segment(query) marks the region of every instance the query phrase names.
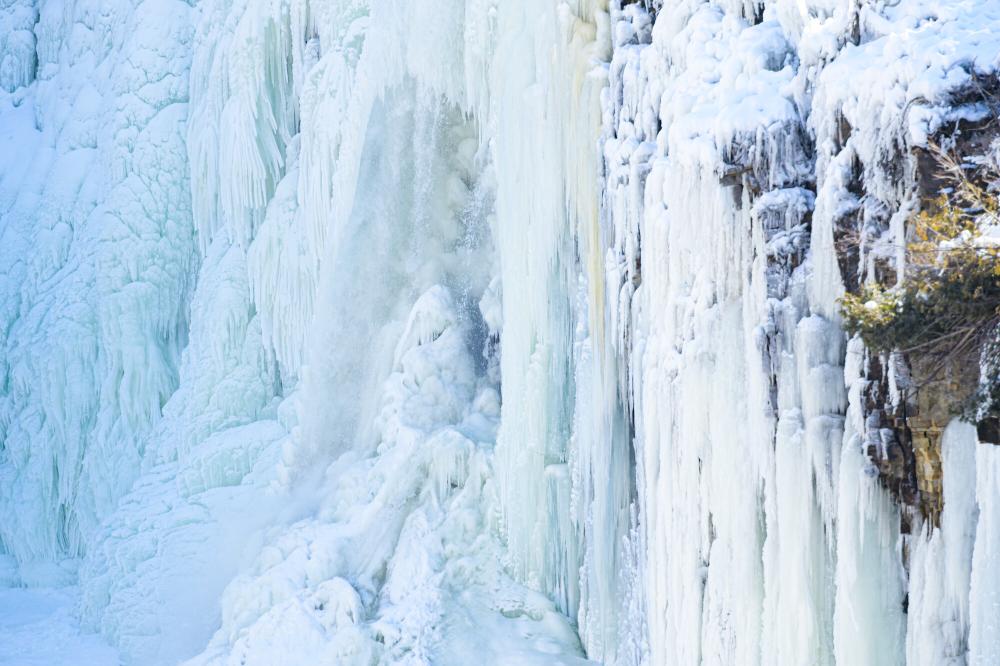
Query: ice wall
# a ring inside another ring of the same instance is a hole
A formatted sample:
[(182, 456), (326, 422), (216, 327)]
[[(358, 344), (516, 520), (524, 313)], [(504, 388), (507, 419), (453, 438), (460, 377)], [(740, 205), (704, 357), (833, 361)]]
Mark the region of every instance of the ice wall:
[(20, 560), (23, 580), (32, 579), (32, 563), (83, 554), (98, 525), (138, 474), (147, 435), (159, 417), (162, 405), (177, 388), (179, 358), (188, 338), (187, 306), (198, 263), (191, 215), (184, 140), (191, 31), (189, 5), (166, 0), (108, 6), (100, 2), (4, 3), (0, 56), (3, 126), (0, 178), (0, 275), (0, 348), (0, 439), (3, 453), (0, 468), (0, 550)]
[[(977, 77), (997, 70), (1000, 4), (968, 0), (942, 2), (515, 0), (228, 0), (119, 2), (0, 0), (0, 580), (25, 585), (79, 578), (82, 617), (137, 664), (405, 663), (803, 664), (990, 663), (996, 660), (997, 458), (967, 424), (951, 423), (942, 440), (944, 507), (938, 526), (907, 513), (884, 488), (869, 454), (889, 437), (871, 411), (878, 360), (841, 332), (835, 300), (886, 262), (898, 262), (906, 216), (918, 203), (915, 147), (978, 109), (955, 100)], [(835, 243), (849, 231), (864, 240), (855, 263), (844, 262)]]
[[(607, 16), (597, 5), (472, 2), (365, 3), (331, 2), (202, 2), (174, 18), (182, 36), (138, 30), (153, 61), (166, 47), (186, 49), (183, 115), (176, 128), (186, 150), (176, 175), (149, 157), (142, 166), (176, 179), (186, 198), (169, 219), (186, 223), (186, 231), (152, 234), (187, 257), (158, 256), (159, 270), (177, 270), (186, 281), (175, 289), (178, 344), (170, 347), (168, 386), (145, 380), (125, 386), (124, 396), (144, 403), (141, 423), (122, 419), (118, 440), (87, 422), (79, 444), (59, 431), (33, 441), (15, 430), (4, 440), (25, 446), (39, 466), (69, 450), (119, 471), (122, 482), (91, 484), (107, 501), (69, 548), (40, 528), (48, 521), (72, 523), (47, 496), (29, 502), (59, 519), (25, 516), (23, 525), (5, 525), (4, 543), (40, 542), (40, 559), (82, 555), (83, 616), (136, 663), (217, 662), (267, 663), (335, 657), (336, 663), (468, 663), (472, 654), (518, 655), (527, 662), (583, 661), (572, 620), (583, 596), (604, 627), (612, 625), (617, 601), (602, 579), (580, 584), (578, 572), (588, 537), (570, 515), (577, 505), (571, 497), (572, 352), (577, 313), (576, 227), (597, 229), (601, 61), (607, 58)], [(161, 344), (166, 334), (121, 327), (145, 320), (123, 309), (99, 331), (134, 346)], [(129, 375), (96, 332), (64, 340), (89, 345), (112, 378)], [(151, 262), (120, 238), (108, 248), (121, 256), (91, 270), (96, 279), (132, 260), (139, 271)], [(12, 119), (43, 96), (41, 82), (17, 89), (8, 100)], [(75, 85), (86, 78), (68, 53), (53, 71)], [(124, 95), (138, 94), (116, 69), (98, 70)], [(80, 397), (67, 401), (87, 419), (102, 409)], [(93, 8), (68, 3), (65, 11), (93, 21)], [(614, 516), (599, 519), (623, 532), (622, 498)], [(25, 464), (9, 454), (3, 471), (20, 475)], [(148, 312), (162, 317), (169, 304), (143, 299)], [(504, 292), (531, 295), (529, 308), (503, 298)], [(121, 21), (131, 26), (141, 7), (121, 7)], [(77, 309), (89, 317), (103, 305), (96, 296)], [(27, 555), (9, 548), (25, 583)], [(155, 374), (157, 365), (141, 355), (124, 357)], [(94, 185), (91, 205), (105, 206), (106, 188)], [(96, 47), (84, 40), (71, 52), (89, 59)], [(62, 476), (75, 461), (59, 459), (47, 468)], [(507, 395), (540, 400), (500, 400), (501, 376), (508, 377)], [(50, 359), (38, 343), (22, 356)], [(67, 510), (80, 513), (86, 502), (71, 496)], [(12, 492), (5, 513), (27, 499)], [(34, 409), (42, 400), (14, 395)], [(52, 41), (77, 32), (53, 29)], [(98, 144), (95, 162), (112, 149)], [(5, 233), (20, 227), (5, 216)], [(100, 34), (125, 34), (116, 24)]]
[[(885, 491), (868, 451), (884, 449), (891, 433), (872, 420), (874, 359), (840, 331), (836, 301), (846, 287), (872, 276), (877, 262), (898, 262), (906, 216), (918, 202), (914, 149), (962, 114), (953, 96), (974, 78), (996, 71), (996, 44), (975, 26), (998, 8), (979, 4), (772, 2), (664, 2), (612, 8), (614, 47), (605, 106), (604, 145), (606, 179), (603, 229), (615, 275), (607, 289), (620, 350), (624, 348), (635, 427), (636, 473), (649, 663), (851, 663), (990, 663), (989, 649), (974, 639), (991, 624), (968, 614), (994, 586), (968, 583), (980, 566), (972, 558), (971, 543), (985, 553), (990, 531), (972, 525), (991, 500), (972, 498), (972, 471), (990, 468), (972, 461), (975, 437), (968, 425), (952, 424), (944, 437), (946, 512), (940, 528), (924, 525)], [(848, 234), (861, 235), (861, 258), (851, 266), (834, 243)]]

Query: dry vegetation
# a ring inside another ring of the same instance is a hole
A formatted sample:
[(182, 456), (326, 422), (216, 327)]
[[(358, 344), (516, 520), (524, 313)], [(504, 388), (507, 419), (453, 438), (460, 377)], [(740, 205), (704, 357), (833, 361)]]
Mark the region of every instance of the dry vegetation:
[(1000, 224), (1000, 207), (994, 187), (1000, 180), (1000, 171), (993, 165), (972, 165), (961, 162), (940, 148), (933, 148), (936, 160), (951, 187), (910, 221), (906, 251), (906, 265), (898, 285), (870, 283), (841, 299), (841, 309), (848, 332), (860, 335), (870, 349), (881, 352), (899, 351), (931, 360), (930, 381), (948, 368), (981, 367), (979, 388), (952, 407), (966, 419), (974, 422), (1000, 414), (1000, 269), (1000, 245), (982, 238), (982, 229)]

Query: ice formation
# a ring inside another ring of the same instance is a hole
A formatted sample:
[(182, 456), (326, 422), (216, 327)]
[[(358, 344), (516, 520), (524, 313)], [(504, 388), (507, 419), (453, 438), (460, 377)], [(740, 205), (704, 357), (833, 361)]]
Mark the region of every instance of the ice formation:
[[(938, 520), (908, 524), (868, 452), (887, 436), (870, 414), (871, 357), (841, 330), (836, 299), (870, 274), (876, 257), (899, 262), (906, 216), (918, 205), (914, 151), (949, 124), (985, 113), (957, 94), (1000, 68), (1000, 4), (994, 0), (410, 0), (0, 0), (0, 585), (78, 585), (80, 619), (134, 664), (872, 664), (993, 664), (1000, 655), (1000, 449), (978, 442), (974, 426), (953, 420), (941, 440), (943, 508)], [(866, 240), (856, 267), (841, 265), (834, 238), (850, 222)]]

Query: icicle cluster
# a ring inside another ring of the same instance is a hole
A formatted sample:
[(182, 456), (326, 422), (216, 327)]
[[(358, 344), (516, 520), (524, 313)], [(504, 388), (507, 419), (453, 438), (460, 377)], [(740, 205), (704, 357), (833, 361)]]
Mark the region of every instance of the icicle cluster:
[[(916, 201), (915, 164), (908, 153), (955, 116), (948, 97), (974, 75), (996, 71), (995, 42), (973, 26), (995, 10), (960, 2), (937, 5), (815, 2), (707, 3), (658, 2), (655, 17), (637, 3), (612, 10), (615, 46), (605, 109), (605, 232), (618, 297), (613, 328), (626, 355), (630, 405), (634, 411), (637, 487), (649, 663), (792, 664), (990, 663), (993, 654), (977, 636), (994, 631), (990, 620), (977, 627), (967, 609), (988, 607), (995, 587), (981, 582), (971, 548), (988, 548), (990, 529), (974, 523), (993, 503), (988, 491), (973, 497), (973, 469), (985, 474), (990, 463), (973, 464), (971, 427), (954, 423), (944, 435), (944, 487), (952, 506), (940, 526), (908, 530), (867, 454), (890, 436), (871, 420), (864, 348), (840, 331), (837, 300), (846, 286), (872, 274), (876, 259), (900, 261), (905, 220)], [(857, 274), (843, 273), (834, 238), (855, 222), (868, 238)]]

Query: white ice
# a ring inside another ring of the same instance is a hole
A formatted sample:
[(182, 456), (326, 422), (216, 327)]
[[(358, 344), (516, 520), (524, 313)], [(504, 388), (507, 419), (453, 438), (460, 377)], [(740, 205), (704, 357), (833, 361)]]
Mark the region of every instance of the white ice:
[(70, 588), (44, 588), (24, 589), (0, 588), (0, 663), (21, 666), (117, 666), (121, 663), (118, 653), (97, 635), (81, 631), (74, 609), (77, 590)]

